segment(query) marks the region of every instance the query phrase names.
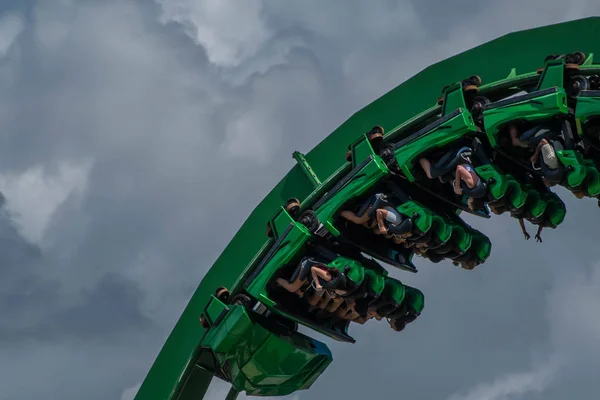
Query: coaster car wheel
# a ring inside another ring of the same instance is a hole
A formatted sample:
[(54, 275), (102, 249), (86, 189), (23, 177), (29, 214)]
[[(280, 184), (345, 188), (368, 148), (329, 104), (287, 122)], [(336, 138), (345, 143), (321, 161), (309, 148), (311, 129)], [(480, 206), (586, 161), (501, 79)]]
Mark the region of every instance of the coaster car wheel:
[(481, 96), (477, 96), (473, 101), (473, 103), (471, 107), (471, 113), (473, 118), (478, 121), (482, 120), (483, 116), (483, 112), (486, 105), (491, 103), (490, 99), (486, 97)]
[(298, 199), (294, 198), (289, 198), (291, 199), (288, 199), (285, 205), (285, 206), (286, 211), (291, 215), (289, 216), (295, 217), (297, 214), (300, 208), (300, 202)]
[(581, 91), (588, 90), (591, 85), (587, 78), (581, 75), (576, 75), (571, 78), (569, 82), (569, 86), (567, 87), (567, 91), (569, 95), (573, 96), (577, 96)]
[(252, 301), (250, 297), (244, 294), (240, 294), (233, 296), (231, 299), (230, 304), (235, 305), (240, 305), (246, 307), (252, 306), (251, 305)]
[(566, 62), (579, 65), (582, 65), (585, 61), (587, 57), (586, 57), (585, 53), (578, 51), (575, 52), (566, 56)]
[(596, 75), (592, 75), (587, 78), (590, 85), (590, 88), (593, 90), (598, 90), (600, 87), (600, 76)]
[(467, 93), (475, 93), (478, 91), (478, 87), (476, 85), (472, 84), (465, 84), (467, 85), (463, 85), (463, 91)]
[(468, 82), (470, 85), (474, 85), (478, 87), (482, 85), (482, 81), (481, 77), (477, 75), (474, 75), (470, 77), (465, 81)]
[(298, 222), (299, 222), (305, 226), (311, 233), (315, 233), (319, 227), (320, 224), (318, 219), (315, 213), (311, 210), (307, 210), (298, 218)]
[(230, 293), (228, 289), (224, 287), (220, 286), (215, 292), (215, 297), (219, 300), (224, 303), (228, 303), (227, 302), (230, 296)]
[(385, 146), (379, 153), (379, 155), (384, 161), (387, 165), (389, 165), (395, 161), (395, 156), (394, 147), (392, 146)]
[(372, 147), (378, 147), (383, 139), (384, 133), (384, 129), (380, 126), (374, 126), (367, 134), (368, 139)]

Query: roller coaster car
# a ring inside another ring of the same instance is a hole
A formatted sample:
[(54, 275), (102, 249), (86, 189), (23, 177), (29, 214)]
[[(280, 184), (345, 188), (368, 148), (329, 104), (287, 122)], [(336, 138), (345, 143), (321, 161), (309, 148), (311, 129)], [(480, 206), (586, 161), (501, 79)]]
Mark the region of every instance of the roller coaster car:
[(487, 137), (490, 144), (494, 147), (498, 148), (503, 141), (500, 136), (506, 133), (509, 125), (523, 121), (533, 124), (541, 125), (543, 123), (561, 118), (565, 119), (568, 115), (567, 98), (564, 89), (560, 87), (552, 87), (550, 88), (536, 91), (489, 103), (483, 106), (483, 121)]
[(410, 182), (415, 182), (416, 178), (414, 172), (416, 168), (420, 168), (418, 160), (430, 153), (444, 148), (450, 146), (456, 146), (456, 142), (464, 141), (466, 139), (470, 141), (477, 133), (477, 128), (469, 111), (466, 109), (459, 108), (442, 117), (433, 123), (405, 137), (393, 144), (395, 156), (395, 160), (403, 173)]
[[(481, 263), (488, 258), (490, 252), (489, 239), (485, 239), (473, 242), (473, 231), (467, 227), (465, 223), (453, 213), (452, 219), (438, 214), (416, 201), (407, 199), (403, 202), (392, 194), (385, 195), (381, 193), (377, 196), (385, 196), (385, 202), (374, 201), (373, 196), (362, 203), (356, 204), (354, 209), (361, 207), (355, 215), (362, 215), (370, 206), (372, 210), (371, 220), (375, 223), (376, 208), (388, 209), (393, 208), (403, 221), (396, 226), (405, 229), (399, 235), (390, 237), (374, 233), (373, 229), (346, 220), (338, 224), (345, 237), (362, 250), (368, 252), (386, 253), (397, 252), (399, 257), (405, 257), (406, 251), (415, 251), (433, 261), (438, 262), (445, 258), (453, 259), (460, 257), (471, 262)], [(394, 188), (403, 199), (405, 196), (398, 187)], [(374, 207), (375, 203), (380, 206)], [(393, 229), (388, 232), (392, 233)]]
[(329, 365), (332, 361), (332, 354), (326, 345), (318, 341), (266, 318), (246, 308), (242, 297), (233, 300), (231, 304), (226, 304), (213, 295), (204, 310), (203, 317), (207, 332), (202, 339), (196, 365), (212, 372), (220, 378), (230, 383), (239, 392), (245, 391), (248, 395), (261, 396), (284, 396), (299, 390), (308, 389)]
[[(350, 258), (342, 256), (324, 247), (317, 245), (288, 261), (270, 264), (246, 280), (245, 292), (248, 296), (247, 307), (267, 316), (292, 329), (299, 323), (337, 340), (354, 343), (354, 339), (348, 335), (347, 330), (351, 321), (356, 319), (362, 314), (356, 310), (356, 302), (367, 305), (376, 300), (384, 291), (384, 278), (388, 272), (373, 260), (362, 263)], [(332, 278), (325, 283), (321, 282), (325, 291), (318, 290), (313, 278), (313, 267), (318, 271), (326, 271)], [(401, 304), (395, 304), (396, 309)]]
[(600, 78), (598, 75), (588, 76), (579, 75), (572, 77), (570, 83), (571, 93), (576, 97), (575, 116), (578, 134), (585, 140), (594, 147), (600, 147)]
[[(456, 196), (449, 182), (441, 182), (437, 179), (429, 179), (421, 167), (419, 159), (424, 158), (435, 164), (435, 160), (447, 159), (449, 155), (453, 155), (463, 146), (471, 143), (478, 133), (478, 130), (471, 115), (467, 109), (460, 107), (443, 116), (434, 122), (414, 133), (406, 136), (393, 144), (394, 158), (392, 162), (402, 176), (421, 189), (427, 191), (430, 197), (436, 197), (460, 210), (484, 217), (489, 219), (489, 214), (486, 209), (472, 210), (466, 202), (468, 189), (463, 188), (465, 195)], [(469, 196), (482, 197), (483, 193), (477, 195), (469, 193)], [(449, 176), (455, 170), (448, 171)], [(461, 101), (464, 106), (464, 100), (461, 96)], [(484, 190), (487, 183), (483, 182)]]
[[(566, 94), (562, 88), (554, 87), (547, 89), (500, 101), (486, 105), (483, 113), (486, 133), (490, 142), (500, 153), (516, 162), (523, 168), (545, 178), (551, 184), (560, 184), (575, 192), (583, 192), (590, 196), (596, 196), (600, 194), (600, 175), (594, 165), (585, 161), (582, 155), (576, 148), (577, 139), (572, 130), (569, 112), (566, 102)], [(557, 166), (552, 168), (543, 161), (532, 164), (529, 159), (537, 145), (544, 139), (548, 141), (554, 150), (557, 158)], [(510, 132), (511, 127), (517, 127), (519, 134), (519, 141), (530, 144), (530, 150), (516, 147), (511, 143)]]

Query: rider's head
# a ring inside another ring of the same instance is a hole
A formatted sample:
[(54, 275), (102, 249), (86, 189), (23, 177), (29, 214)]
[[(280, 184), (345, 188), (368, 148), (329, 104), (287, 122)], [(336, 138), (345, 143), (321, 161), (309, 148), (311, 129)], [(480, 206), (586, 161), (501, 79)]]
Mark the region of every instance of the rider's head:
[(468, 206), (471, 211), (475, 211), (483, 209), (485, 205), (485, 202), (481, 199), (477, 199), (470, 197), (469, 196), (468, 202)]
[(406, 322), (401, 319), (394, 319), (388, 321), (390, 325), (391, 328), (396, 331), (401, 331), (405, 328), (406, 324)]

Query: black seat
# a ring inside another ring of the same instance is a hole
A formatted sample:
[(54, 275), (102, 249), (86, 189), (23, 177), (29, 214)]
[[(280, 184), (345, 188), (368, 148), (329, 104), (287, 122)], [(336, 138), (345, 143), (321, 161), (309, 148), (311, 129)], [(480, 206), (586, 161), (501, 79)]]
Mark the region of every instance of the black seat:
[(479, 179), (478, 183), (474, 188), (470, 188), (466, 185), (464, 181), (461, 182), (461, 186), (463, 193), (467, 196), (477, 199), (482, 198), (487, 196), (488, 192), (487, 184), (483, 180)]
[(542, 125), (538, 125), (525, 131), (519, 136), (519, 140), (527, 143), (531, 146), (536, 146), (542, 139), (547, 138), (555, 134), (551, 129)]

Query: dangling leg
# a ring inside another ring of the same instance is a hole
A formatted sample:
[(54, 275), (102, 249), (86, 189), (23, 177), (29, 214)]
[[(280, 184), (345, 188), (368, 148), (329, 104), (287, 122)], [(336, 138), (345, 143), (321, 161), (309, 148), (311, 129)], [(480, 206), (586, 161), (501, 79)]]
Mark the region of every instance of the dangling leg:
[(425, 173), (429, 179), (434, 179), (431, 174), (431, 164), (429, 160), (425, 158), (420, 158), (419, 161), (420, 164)]
[(306, 281), (307, 280), (303, 280), (297, 279), (291, 283), (286, 280), (282, 278), (277, 278), (276, 283), (288, 291), (294, 293), (294, 292), (298, 292), (301, 287), (303, 286)]
[(361, 225), (367, 222), (370, 218), (368, 214), (369, 213), (365, 213), (361, 216), (360, 217), (356, 214), (350, 211), (342, 211), (340, 214), (342, 217), (356, 224)]

